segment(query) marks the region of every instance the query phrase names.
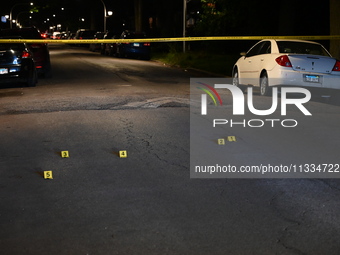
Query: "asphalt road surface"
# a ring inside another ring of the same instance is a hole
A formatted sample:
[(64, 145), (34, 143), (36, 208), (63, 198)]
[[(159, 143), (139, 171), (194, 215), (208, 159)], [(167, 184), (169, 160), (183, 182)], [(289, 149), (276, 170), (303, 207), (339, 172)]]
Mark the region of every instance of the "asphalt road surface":
[[(10, 85), (0, 90), (0, 250), (3, 255), (42, 254), (58, 255), (133, 254), (269, 254), (291, 254), (334, 255), (340, 253), (340, 200), (340, 179), (303, 178), (277, 179), (258, 178), (254, 179), (190, 179), (190, 147), (189, 78), (200, 74), (169, 67), (150, 61), (106, 57), (80, 48), (75, 48), (64, 45), (51, 45), (51, 55), (53, 70), (53, 79), (39, 79), (38, 87), (30, 88)], [(243, 141), (236, 146), (248, 146), (237, 151), (240, 161), (251, 166), (254, 154), (249, 149), (257, 148), (256, 160), (260, 161), (277, 152), (283, 155), (276, 156), (288, 163), (290, 155), (302, 153), (305, 157), (309, 150), (328, 160), (339, 153), (339, 106), (312, 101), (307, 106), (318, 119), (315, 123), (310, 119), (304, 123), (315, 127), (301, 126), (289, 141), (276, 130), (255, 131), (241, 128), (234, 133)], [(266, 105), (271, 99), (254, 96), (257, 103)], [(44, 171), (52, 171), (53, 179), (44, 179)], [(119, 158), (119, 151), (127, 151), (127, 158)], [(70, 157), (62, 158), (61, 151), (67, 151)], [(300, 113), (294, 108), (289, 111), (294, 116)], [(294, 139), (299, 139), (299, 144), (294, 144)], [(323, 149), (316, 150), (317, 144)], [(213, 139), (210, 133), (206, 138)]]

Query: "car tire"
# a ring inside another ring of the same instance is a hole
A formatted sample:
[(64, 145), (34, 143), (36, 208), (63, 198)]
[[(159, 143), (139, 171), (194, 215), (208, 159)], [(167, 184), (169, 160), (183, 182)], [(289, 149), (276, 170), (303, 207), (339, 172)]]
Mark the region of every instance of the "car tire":
[(267, 73), (263, 73), (261, 76), (260, 81), (260, 92), (261, 96), (269, 96), (271, 94), (271, 90), (269, 86), (268, 78)]
[(38, 78), (37, 71), (35, 69), (31, 72), (33, 72), (31, 76), (27, 79), (27, 84), (26, 82), (27, 87), (35, 87), (37, 83)]
[(52, 78), (52, 70), (51, 63), (49, 62), (44, 69), (43, 77), (48, 79)]
[(121, 58), (120, 50), (117, 48), (116, 52), (115, 57), (120, 58)]
[(232, 85), (236, 86), (237, 87), (243, 91), (245, 91), (246, 87), (246, 86), (239, 83), (239, 76), (238, 69), (235, 69), (232, 75)]
[(233, 72), (232, 79), (232, 84), (237, 87), (239, 87), (239, 78), (238, 71), (237, 69)]
[(152, 58), (151, 57), (150, 55), (145, 55), (141, 56), (141, 59), (147, 61), (148, 61)]

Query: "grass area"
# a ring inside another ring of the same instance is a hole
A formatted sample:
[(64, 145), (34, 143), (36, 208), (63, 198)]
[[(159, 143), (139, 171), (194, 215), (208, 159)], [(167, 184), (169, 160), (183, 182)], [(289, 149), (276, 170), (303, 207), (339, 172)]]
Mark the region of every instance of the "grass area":
[(235, 63), (240, 56), (238, 55), (232, 55), (211, 53), (200, 51), (199, 52), (189, 51), (185, 53), (176, 51), (171, 51), (167, 53), (154, 53), (152, 59), (166, 63), (166, 64), (183, 68), (192, 68), (220, 75), (227, 76), (231, 76), (232, 68)]

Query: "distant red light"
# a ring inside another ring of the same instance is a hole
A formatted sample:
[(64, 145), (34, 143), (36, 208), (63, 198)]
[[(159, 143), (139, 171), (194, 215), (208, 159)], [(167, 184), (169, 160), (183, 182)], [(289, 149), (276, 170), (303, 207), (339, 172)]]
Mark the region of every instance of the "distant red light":
[(29, 52), (25, 51), (23, 51), (22, 54), (22, 58), (27, 58), (31, 57), (31, 54)]

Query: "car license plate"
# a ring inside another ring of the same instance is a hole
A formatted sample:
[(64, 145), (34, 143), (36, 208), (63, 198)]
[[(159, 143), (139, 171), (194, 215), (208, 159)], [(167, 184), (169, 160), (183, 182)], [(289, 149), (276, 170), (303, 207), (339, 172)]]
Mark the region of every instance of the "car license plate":
[(0, 74), (7, 74), (8, 73), (8, 69), (6, 68), (0, 68)]
[(318, 75), (304, 75), (304, 80), (307, 82), (319, 83), (320, 81), (320, 76)]
[(141, 45), (138, 43), (134, 43), (133, 46), (135, 47), (139, 47)]

